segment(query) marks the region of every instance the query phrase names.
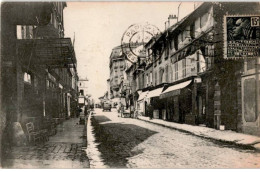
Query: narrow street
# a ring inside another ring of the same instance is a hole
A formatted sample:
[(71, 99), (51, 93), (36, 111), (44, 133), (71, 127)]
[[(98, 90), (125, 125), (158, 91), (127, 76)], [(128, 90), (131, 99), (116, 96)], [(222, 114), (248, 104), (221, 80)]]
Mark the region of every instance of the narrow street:
[[(91, 119), (91, 125), (93, 126), (96, 143), (99, 153), (104, 164), (110, 168), (260, 168), (260, 153), (253, 150), (244, 149), (230, 145), (212, 141), (178, 131), (135, 119), (118, 117), (117, 109), (112, 109), (112, 112), (102, 111), (102, 109), (95, 109)], [(99, 168), (97, 164), (95, 168)]]

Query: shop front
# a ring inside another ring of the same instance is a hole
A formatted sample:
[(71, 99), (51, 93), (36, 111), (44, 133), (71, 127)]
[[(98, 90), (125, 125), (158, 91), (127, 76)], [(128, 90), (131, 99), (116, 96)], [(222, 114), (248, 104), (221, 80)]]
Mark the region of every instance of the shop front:
[(162, 118), (163, 115), (162, 114), (160, 116), (160, 111), (161, 109), (161, 113), (162, 113), (162, 107), (158, 106), (160, 107), (156, 106), (159, 104), (162, 104), (162, 102), (160, 102), (159, 97), (162, 92), (162, 91), (164, 87), (165, 86), (161, 86), (161, 87), (153, 89), (154, 90), (150, 90), (147, 96), (147, 104), (146, 108), (147, 116), (153, 116), (153, 118), (159, 118), (161, 117), (162, 120), (163, 116)]
[[(166, 100), (163, 102), (166, 102), (165, 106), (166, 112), (166, 120), (172, 121), (180, 123), (186, 123), (184, 122), (192, 123), (189, 118), (192, 114), (192, 95), (191, 86), (193, 82), (193, 80), (189, 80), (184, 82), (177, 84), (169, 86), (160, 94), (160, 99), (162, 100)], [(187, 119), (185, 118), (188, 117)]]
[(137, 105), (136, 109), (137, 109), (139, 115), (145, 116), (146, 112), (145, 110), (147, 105), (147, 94), (150, 92), (148, 91), (143, 91), (145, 92), (141, 92), (137, 101)]

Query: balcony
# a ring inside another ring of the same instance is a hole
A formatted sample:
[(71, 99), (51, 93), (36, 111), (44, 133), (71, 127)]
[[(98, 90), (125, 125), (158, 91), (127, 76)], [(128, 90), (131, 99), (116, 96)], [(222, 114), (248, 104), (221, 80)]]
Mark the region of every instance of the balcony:
[(22, 61), (23, 62), (27, 64), (28, 64), (28, 62), (32, 63), (30, 64), (47, 65), (54, 68), (74, 68), (76, 64), (76, 59), (74, 49), (72, 45), (71, 40), (70, 38), (57, 38), (55, 39), (29, 39), (17, 40), (17, 49), (18, 55)]

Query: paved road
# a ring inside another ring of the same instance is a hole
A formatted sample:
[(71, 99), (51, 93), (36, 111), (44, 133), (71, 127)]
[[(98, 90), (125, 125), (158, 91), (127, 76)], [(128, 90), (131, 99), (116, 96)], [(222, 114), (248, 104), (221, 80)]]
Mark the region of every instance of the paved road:
[(93, 126), (96, 139), (98, 146), (97, 146), (105, 165), (111, 168), (260, 168), (260, 153), (253, 150), (247, 150), (221, 143), (217, 143), (212, 141), (160, 126), (135, 119), (127, 118), (120, 118), (114, 108), (111, 112), (103, 112), (99, 109), (96, 109), (91, 119), (91, 123)]

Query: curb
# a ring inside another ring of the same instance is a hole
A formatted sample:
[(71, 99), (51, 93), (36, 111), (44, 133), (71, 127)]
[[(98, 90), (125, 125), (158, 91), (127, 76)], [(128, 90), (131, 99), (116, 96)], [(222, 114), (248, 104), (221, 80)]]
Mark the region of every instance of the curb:
[(190, 134), (196, 136), (207, 139), (212, 140), (218, 141), (224, 143), (230, 144), (233, 145), (241, 147), (239, 148), (249, 149), (253, 149), (260, 152), (260, 143), (250, 144), (245, 144), (237, 143), (232, 141), (222, 140), (224, 139), (219, 139), (212, 137), (198, 134), (182, 129), (177, 128), (175, 127), (169, 126), (162, 124), (151, 121), (146, 120), (138, 118), (137, 119), (145, 122), (154, 124), (168, 128), (177, 130), (178, 131)]

